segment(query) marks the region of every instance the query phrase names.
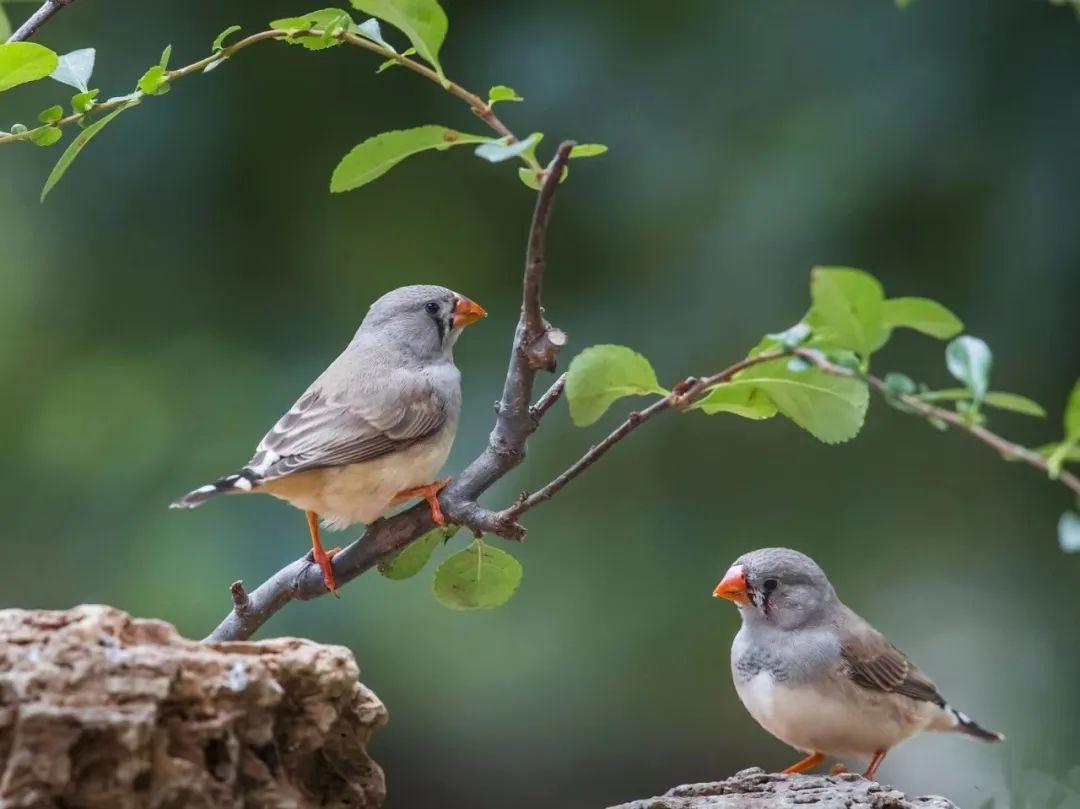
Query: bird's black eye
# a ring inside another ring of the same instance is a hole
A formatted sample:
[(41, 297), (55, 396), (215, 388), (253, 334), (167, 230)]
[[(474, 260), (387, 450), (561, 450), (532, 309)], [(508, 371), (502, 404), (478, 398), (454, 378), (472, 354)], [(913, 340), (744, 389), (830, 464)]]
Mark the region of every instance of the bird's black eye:
[(425, 304), (425, 311), (430, 315), (436, 315), (439, 311), (439, 307), (438, 303), (434, 301), (431, 301)]
[(763, 588), (766, 592), (770, 592), (776, 589), (779, 583), (777, 579), (773, 578), (768, 578), (763, 583)]

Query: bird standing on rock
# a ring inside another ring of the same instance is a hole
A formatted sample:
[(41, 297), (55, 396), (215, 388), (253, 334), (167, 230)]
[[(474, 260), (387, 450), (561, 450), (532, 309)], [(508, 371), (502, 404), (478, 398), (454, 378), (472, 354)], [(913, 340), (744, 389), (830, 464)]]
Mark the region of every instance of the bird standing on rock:
[(461, 406), (460, 373), (453, 361), (453, 347), (463, 328), (486, 315), (484, 309), (466, 297), (440, 286), (412, 285), (387, 292), (372, 305), (351, 342), (264, 437), (251, 460), (241, 470), (196, 489), (170, 505), (174, 508), (193, 508), (218, 495), (266, 492), (306, 511), (314, 561), (320, 566), (327, 590), (337, 590), (331, 563), (335, 551), (325, 552), (319, 536), (319, 519), (332, 530), (375, 520), (391, 506), (419, 496), (427, 500), (435, 523), (445, 524), (436, 496), (449, 480), (433, 481), (448, 456), (456, 431)]
[(733, 676), (740, 699), (754, 719), (775, 737), (809, 755), (786, 769), (784, 773), (801, 773), (821, 763), (826, 756), (855, 756), (871, 760), (864, 777), (872, 779), (889, 749), (923, 730), (956, 731), (988, 742), (1004, 741), (1004, 735), (985, 729), (946, 702), (933, 683), (876, 629), (841, 602), (822, 569), (807, 555), (785, 548), (766, 548), (747, 553), (735, 561), (713, 593), (737, 604), (743, 623), (733, 642), (731, 658)]

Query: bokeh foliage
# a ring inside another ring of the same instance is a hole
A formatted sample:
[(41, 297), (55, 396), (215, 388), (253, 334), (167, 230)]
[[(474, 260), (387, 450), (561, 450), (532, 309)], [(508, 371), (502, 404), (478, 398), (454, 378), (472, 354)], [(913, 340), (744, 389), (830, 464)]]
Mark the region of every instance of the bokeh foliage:
[[(36, 190), (57, 155), (27, 147), (1, 153), (0, 370), (4, 393), (0, 591), (5, 605), (56, 607), (103, 600), (201, 635), (221, 616), (233, 577), (255, 582), (304, 549), (303, 521), (279, 504), (249, 498), (182, 516), (164, 510), (172, 496), (246, 458), (254, 441), (346, 339), (372, 298), (397, 283), (438, 280), (483, 302), (493, 316), (459, 345), (467, 410), (449, 470), (471, 456), (486, 434), (516, 310), (529, 193), (483, 162), (419, 157), (363, 193), (330, 197), (325, 182), (340, 155), (374, 133), (433, 120), (466, 130), (476, 122), (451, 99), (394, 69), (377, 78), (351, 54), (270, 45), (179, 86), (149, 114), (120, 116), (41, 209)], [(945, 303), (995, 348), (994, 383), (1059, 410), (1077, 370), (1080, 239), (1074, 226), (1080, 110), (1066, 102), (1080, 77), (1076, 23), (1067, 8), (971, 1), (915, 4), (900, 14), (889, 3), (689, 3), (676, 15), (645, 3), (446, 3), (453, 24), (439, 61), (471, 87), (503, 80), (529, 101), (499, 109), (517, 128), (593, 136), (613, 147), (603, 160), (575, 169), (556, 210), (546, 303), (577, 348), (607, 342), (633, 345), (663, 370), (662, 384), (726, 361), (805, 310), (807, 267), (828, 262), (870, 268), (894, 296), (927, 295)], [(781, 766), (790, 755), (746, 717), (729, 684), (726, 652), (737, 619), (707, 597), (717, 577), (742, 550), (766, 544), (795, 545), (820, 559), (845, 597), (935, 675), (947, 696), (1024, 747), (1025, 738), (1075, 750), (1080, 656), (1075, 647), (1078, 563), (1051, 543), (1062, 495), (1035, 475), (988, 458), (985, 449), (877, 405), (858, 441), (827, 449), (792, 425), (680, 419), (654, 424), (528, 520), (531, 540), (517, 552), (529, 573), (505, 609), (464, 614), (440, 608), (422, 576), (402, 584), (368, 576), (335, 601), (293, 605), (270, 628), (349, 644), (394, 718), (375, 750), (390, 774), (391, 806), (603, 804), (756, 764)], [(198, 57), (227, 23), (253, 30), (298, 8), (276, 0), (251, 8), (121, 2), (74, 4), (47, 27), (41, 40), (61, 53), (96, 46), (96, 75), (113, 87), (143, 74), (171, 41), (176, 62)], [(909, 791), (937, 791), (970, 805), (1002, 785), (1000, 752), (946, 737), (915, 741), (890, 757), (885, 775)], [(559, 408), (525, 466), (491, 501), (545, 481), (589, 442)], [(909, 336), (889, 343), (885, 361), (938, 388), (951, 384), (935, 344)], [(4, 120), (34, 120), (44, 104), (30, 86), (4, 93)], [(1045, 440), (1045, 424), (1004, 413), (1010, 433), (1029, 444)], [(57, 84), (46, 105), (70, 101)]]

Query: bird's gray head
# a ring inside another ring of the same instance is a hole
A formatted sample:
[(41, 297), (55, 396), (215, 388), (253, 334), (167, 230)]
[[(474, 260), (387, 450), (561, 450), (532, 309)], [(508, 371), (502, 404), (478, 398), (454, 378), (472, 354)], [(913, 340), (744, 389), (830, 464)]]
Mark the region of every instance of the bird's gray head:
[(357, 333), (376, 332), (422, 359), (433, 359), (451, 354), (452, 348), (463, 328), (486, 315), (485, 310), (468, 298), (447, 288), (434, 285), (412, 285), (399, 288), (386, 293), (372, 304)]
[(764, 548), (744, 554), (737, 559), (714, 590), (714, 596), (728, 599), (737, 604), (745, 624), (765, 623), (783, 629), (793, 629), (822, 622), (827, 619), (828, 610), (837, 600), (836, 593), (821, 568), (811, 558), (800, 552), (785, 548)]

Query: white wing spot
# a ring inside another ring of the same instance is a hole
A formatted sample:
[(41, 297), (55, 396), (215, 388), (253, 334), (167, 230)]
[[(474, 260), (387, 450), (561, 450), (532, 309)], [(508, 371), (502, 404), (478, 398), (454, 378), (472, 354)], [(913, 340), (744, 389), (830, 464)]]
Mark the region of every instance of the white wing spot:
[(196, 489), (197, 493), (208, 493), (216, 490), (218, 488), (213, 484), (208, 484)]
[(240, 489), (246, 491), (250, 491), (252, 488), (252, 483), (246, 477), (238, 477), (232, 484), (234, 488)]

